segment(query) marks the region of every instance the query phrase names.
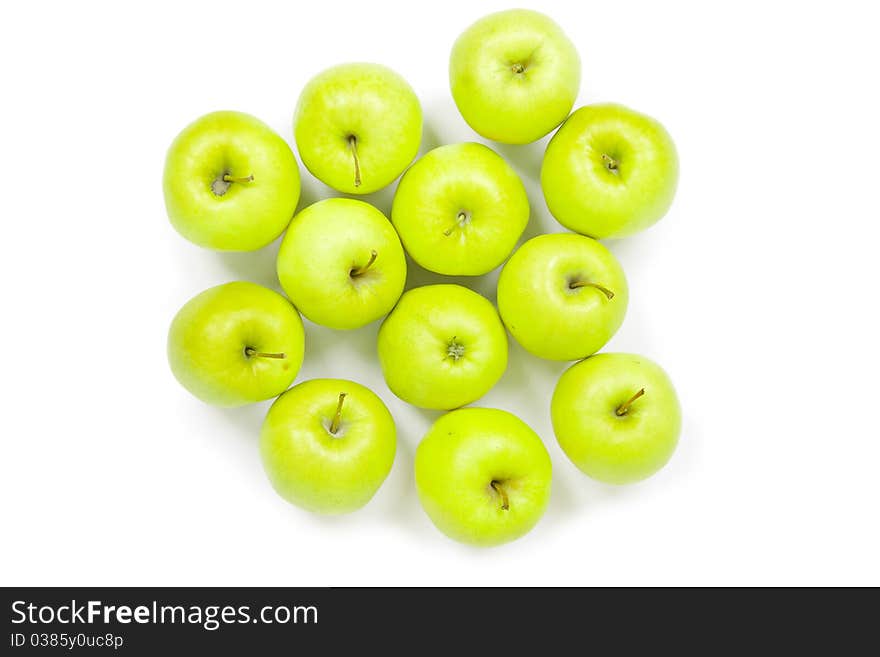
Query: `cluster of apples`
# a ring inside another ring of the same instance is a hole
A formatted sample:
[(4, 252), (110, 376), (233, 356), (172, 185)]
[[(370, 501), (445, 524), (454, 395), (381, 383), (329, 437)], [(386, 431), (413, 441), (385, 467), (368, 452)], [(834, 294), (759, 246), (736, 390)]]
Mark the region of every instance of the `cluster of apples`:
[[(269, 481), (286, 500), (317, 513), (345, 513), (365, 506), (386, 479), (396, 454), (396, 429), (391, 413), (376, 394), (351, 380), (315, 379), (291, 387), (304, 358), (304, 332), (300, 312), (313, 322), (336, 329), (354, 329), (387, 315), (378, 333), (378, 357), (389, 389), (402, 400), (422, 408), (452, 410), (438, 419), (416, 449), (415, 480), (422, 506), (436, 526), (453, 539), (479, 545), (497, 545), (527, 533), (544, 513), (551, 486), (551, 460), (541, 438), (515, 415), (498, 409), (460, 408), (479, 399), (496, 384), (508, 365), (508, 332), (528, 351), (542, 358), (579, 361), (561, 376), (551, 402), (552, 425), (562, 449), (579, 469), (599, 481), (621, 484), (645, 479), (664, 465), (675, 449), (680, 429), (680, 408), (673, 386), (662, 368), (640, 355), (597, 353), (622, 324), (628, 303), (627, 281), (619, 262), (596, 238), (628, 236), (662, 218), (672, 202), (678, 175), (676, 150), (666, 130), (653, 119), (618, 105), (592, 105), (571, 112), (580, 84), (580, 60), (572, 43), (554, 21), (535, 11), (515, 10), (488, 15), (468, 28), (454, 44), (450, 64), (451, 91), (462, 116), (477, 133), (498, 142), (521, 144), (537, 140), (562, 124), (546, 148), (540, 180), (549, 210), (572, 233), (537, 236), (512, 253), (529, 220), (529, 201), (519, 176), (495, 151), (477, 142), (440, 146), (413, 163), (422, 138), (422, 109), (411, 87), (395, 72), (375, 64), (346, 64), (324, 71), (306, 84), (294, 113), (294, 136), (301, 159), (312, 175), (343, 194), (364, 194), (384, 188), (402, 174), (389, 218), (368, 203), (350, 198), (330, 198), (310, 205), (293, 217), (301, 191), (297, 160), (286, 142), (258, 119), (236, 112), (212, 112), (186, 127), (170, 146), (163, 177), (169, 220), (186, 239), (216, 250), (253, 250), (267, 245), (286, 231), (277, 258), (278, 279), (287, 297), (250, 282), (233, 282), (201, 292), (181, 309), (170, 326), (168, 352), (172, 371), (183, 386), (206, 403), (233, 406), (277, 397), (262, 427), (260, 450)], [(407, 252), (423, 268), (443, 275), (478, 276), (505, 264), (498, 280), (497, 305), (460, 284), (427, 285), (404, 292)]]

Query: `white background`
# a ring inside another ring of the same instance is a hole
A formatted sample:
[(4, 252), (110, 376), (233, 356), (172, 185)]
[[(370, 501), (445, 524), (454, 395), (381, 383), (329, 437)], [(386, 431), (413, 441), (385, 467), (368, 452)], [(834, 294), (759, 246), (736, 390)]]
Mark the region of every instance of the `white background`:
[[(390, 64), (412, 83), (425, 109), (424, 147), (478, 138), (459, 117), (448, 90), (447, 61), (453, 39), (479, 15), (508, 6), (500, 2), (213, 2), (207, 3), (16, 3), (5, 8), (0, 27), (0, 186), (2, 190), (2, 419), (0, 580), (5, 584), (352, 585), (373, 584), (880, 584), (878, 378), (878, 135), (877, 20), (868, 3), (563, 1), (536, 4), (563, 26), (582, 54), (583, 77), (579, 104), (617, 100), (661, 119), (677, 142), (682, 165), (678, 197), (669, 215), (651, 230), (610, 246), (627, 269), (632, 297), (626, 322), (606, 350), (638, 351), (662, 363), (678, 386), (686, 418), (679, 449), (665, 470), (645, 483), (620, 489), (589, 481), (564, 458), (549, 427), (549, 397), (564, 364), (540, 361), (512, 343), (509, 371), (481, 404), (519, 413), (545, 440), (555, 466), (550, 510), (532, 533), (516, 543), (485, 551), (454, 544), (435, 530), (417, 504), (412, 473), (414, 448), (436, 415), (398, 401), (385, 386), (374, 355), (378, 323), (350, 333), (307, 326), (307, 355), (298, 379), (345, 376), (368, 385), (386, 401), (399, 425), (399, 448), (393, 472), (369, 506), (353, 515), (328, 519), (309, 515), (277, 498), (262, 473), (256, 441), (268, 403), (221, 411), (190, 398), (169, 373), (165, 355), (166, 326), (180, 305), (206, 287), (239, 278), (278, 288), (273, 264), (278, 244), (254, 253), (217, 255), (179, 238), (166, 219), (161, 191), (164, 151), (187, 122), (212, 109), (239, 109), (264, 119), (292, 144), (291, 115), (300, 89), (311, 76), (329, 65), (359, 59)], [(536, 182), (545, 141), (522, 147), (496, 147), (524, 177), (534, 210), (525, 236), (562, 229), (548, 213)], [(302, 207), (330, 193), (303, 169)], [(497, 272), (471, 282), (493, 299)], [(440, 280), (412, 266), (408, 286)], [(388, 213), (392, 187), (368, 199)]]

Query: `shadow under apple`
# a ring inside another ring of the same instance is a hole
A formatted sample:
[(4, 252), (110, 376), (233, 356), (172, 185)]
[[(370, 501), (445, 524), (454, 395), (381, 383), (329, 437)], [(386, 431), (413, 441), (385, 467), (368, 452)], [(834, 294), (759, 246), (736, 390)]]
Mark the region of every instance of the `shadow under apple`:
[(266, 246), (255, 251), (241, 252), (217, 252), (216, 257), (230, 274), (230, 280), (241, 280), (256, 283), (280, 292), (281, 288), (276, 273), (276, 260), (281, 241), (281, 237)]

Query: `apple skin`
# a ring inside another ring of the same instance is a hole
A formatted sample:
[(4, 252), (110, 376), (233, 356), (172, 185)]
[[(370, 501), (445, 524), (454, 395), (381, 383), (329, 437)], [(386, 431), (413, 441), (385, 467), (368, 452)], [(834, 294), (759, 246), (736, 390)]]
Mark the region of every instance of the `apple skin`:
[[(544, 513), (550, 496), (552, 469), (550, 457), (542, 441), (529, 426), (512, 414), (501, 410), (485, 408), (466, 408), (447, 413), (437, 420), (418, 446), (415, 458), (415, 480), (420, 501), (426, 513), (438, 529), (452, 539), (476, 546), (495, 546), (515, 540), (531, 530)], [(506, 493), (508, 509), (503, 509), (503, 499), (493, 483)]]
[[(352, 512), (365, 506), (378, 490), (391, 470), (396, 450), (396, 430), (394, 420), (382, 400), (368, 388), (352, 381), (337, 379), (315, 379), (300, 383), (281, 395), (272, 405), (263, 424), (260, 441), (260, 449), (264, 468), (271, 483), (280, 496), (289, 502), (314, 513), (337, 514)], [(336, 434), (331, 433), (332, 423), (338, 407), (340, 392), (345, 394)]]
[[(644, 356), (624, 353), (601, 353), (575, 364), (562, 375), (554, 391), (551, 403), (552, 424), (559, 444), (570, 460), (583, 472), (594, 479), (611, 484), (625, 484), (640, 481), (652, 475), (666, 464), (676, 448), (681, 428), (681, 409), (673, 384), (660, 366)], [(618, 417), (617, 410), (643, 388), (644, 395), (632, 402), (624, 415)]]
[(507, 368), (508, 348), (506, 333), (494, 305), (479, 294), (459, 285), (443, 284), (418, 287), (405, 292), (395, 308), (382, 324), (378, 336), (378, 355), (386, 382), (393, 393), (406, 402), (423, 408), (447, 410), (473, 402), (488, 392), (498, 381)]
[[(175, 139), (167, 152), (163, 180), (164, 196), (168, 216), (173, 226), (183, 237), (202, 247), (223, 251), (251, 251), (265, 246), (280, 236), (294, 215), (300, 193), (300, 176), (295, 156), (285, 141), (266, 124), (251, 115), (232, 111), (219, 111), (205, 115), (188, 125)], [(254, 176), (251, 182), (223, 182), (224, 174), (243, 178)]]
[[(204, 402), (220, 406), (233, 407), (272, 398), (284, 391), (294, 380), (302, 364), (304, 353), (304, 333), (302, 321), (296, 309), (281, 295), (267, 288), (248, 282), (232, 282), (207, 289), (187, 302), (176, 315), (170, 326), (167, 345), (168, 358), (173, 373), (184, 388)], [(283, 359), (246, 354), (248, 348), (258, 353), (283, 354)]]
[(392, 220), (408, 252), (417, 263), (428, 270), (445, 275), (482, 275), (499, 266), (513, 249), (529, 220), (529, 203), (524, 186), (516, 172), (493, 150), (479, 143), (460, 143), (435, 148), (410, 167), (400, 181), (393, 201)]
[[(340, 192), (351, 194), (367, 194), (384, 188), (400, 175), (416, 156), (422, 137), (422, 111), (419, 101), (412, 88), (400, 75), (385, 66), (367, 63), (350, 63), (332, 67), (315, 76), (302, 90), (294, 115), (294, 131), (297, 147), (304, 164), (315, 177)], [(359, 166), (359, 184), (357, 178), (350, 137), (354, 137)]]
[[(508, 330), (525, 349), (534, 355), (551, 360), (575, 360), (591, 355), (605, 345), (621, 326), (628, 306), (628, 287), (624, 271), (612, 253), (600, 243), (588, 237), (567, 233), (540, 235), (524, 243), (506, 263), (499, 277), (497, 295), (499, 311)], [(590, 282), (600, 285), (614, 294), (610, 300), (600, 289), (590, 286), (571, 288), (575, 281)]]
[[(390, 222), (378, 209), (358, 199), (331, 198), (316, 203), (302, 210), (291, 223), (279, 249), (277, 264), (278, 277), (286, 294), (305, 317), (318, 324), (337, 329), (353, 329), (379, 319), (391, 310), (402, 293), (406, 278), (406, 259), (398, 236)], [(371, 261), (371, 250), (376, 252), (376, 259), (361, 273), (356, 273)]]
[(571, 111), (579, 90), (581, 70), (577, 50), (559, 26), (547, 16), (531, 10), (515, 9), (491, 14), (480, 19), (459, 36), (453, 47), (450, 58), (449, 73), (452, 95), (463, 118), (478, 134), (495, 141), (511, 144), (523, 144), (533, 142), (547, 134), (562, 122)]
[(619, 238), (634, 234), (654, 224), (666, 214), (674, 198), (678, 179), (678, 157), (674, 143), (665, 128), (656, 120), (620, 105), (601, 104), (582, 107), (573, 113), (552, 138), (546, 150), (541, 169), (541, 184), (547, 205), (554, 217), (564, 226), (576, 232), (598, 238)]

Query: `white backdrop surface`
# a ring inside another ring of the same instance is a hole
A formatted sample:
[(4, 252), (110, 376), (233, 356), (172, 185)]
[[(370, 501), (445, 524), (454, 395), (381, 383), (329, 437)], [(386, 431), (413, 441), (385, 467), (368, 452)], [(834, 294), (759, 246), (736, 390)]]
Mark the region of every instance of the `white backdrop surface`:
[[(479, 139), (459, 117), (448, 90), (447, 61), (454, 37), (480, 15), (509, 6), (499, 2), (213, 2), (19, 3), (6, 8), (0, 28), (3, 69), (0, 138), (2, 202), (3, 372), (0, 575), (1, 584), (197, 585), (880, 584), (878, 378), (878, 154), (877, 18), (868, 3), (545, 1), (534, 5), (561, 23), (580, 51), (584, 73), (578, 104), (615, 100), (655, 116), (667, 126), (680, 148), (681, 180), (676, 202), (662, 223), (628, 240), (608, 243), (627, 271), (632, 295), (626, 323), (605, 350), (641, 352), (663, 364), (677, 385), (686, 419), (678, 451), (663, 472), (641, 484), (620, 489), (589, 481), (566, 460), (551, 432), (548, 400), (564, 365), (533, 358), (512, 342), (509, 369), (495, 389), (477, 404), (515, 411), (544, 438), (554, 463), (554, 489), (547, 515), (528, 537), (499, 549), (479, 550), (452, 543), (434, 529), (416, 501), (412, 470), (414, 449), (438, 413), (418, 410), (395, 398), (384, 384), (374, 352), (378, 324), (342, 333), (307, 323), (307, 355), (298, 379), (347, 377), (372, 387), (387, 403), (398, 423), (398, 455), (391, 475), (368, 507), (347, 517), (319, 518), (288, 505), (273, 492), (262, 472), (256, 441), (269, 402), (235, 410), (212, 409), (189, 396), (171, 376), (164, 353), (168, 322), (181, 304), (206, 287), (239, 278), (278, 288), (274, 265), (278, 242), (254, 254), (216, 254), (191, 245), (176, 234), (165, 218), (160, 182), (165, 148), (186, 123), (209, 110), (235, 109), (253, 113), (273, 126), (293, 146), (291, 116), (300, 88), (329, 64), (358, 60), (386, 63), (406, 77), (421, 98), (426, 118), (423, 147)], [(526, 181), (533, 213), (524, 237), (562, 229), (547, 212), (537, 179), (545, 141), (522, 147), (495, 145)], [(300, 207), (331, 194), (302, 167), (304, 186)], [(407, 287), (445, 280), (412, 265)], [(498, 271), (468, 282), (492, 299)], [(367, 198), (388, 214), (394, 186)]]

